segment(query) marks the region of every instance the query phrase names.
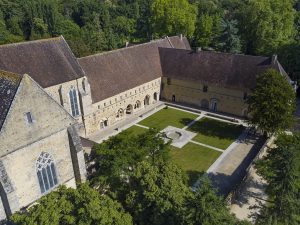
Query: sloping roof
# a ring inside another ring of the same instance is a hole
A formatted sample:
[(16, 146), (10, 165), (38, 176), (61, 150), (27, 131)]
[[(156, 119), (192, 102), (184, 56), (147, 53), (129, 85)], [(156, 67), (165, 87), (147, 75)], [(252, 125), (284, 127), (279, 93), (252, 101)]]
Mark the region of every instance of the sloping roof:
[(151, 81), (162, 76), (162, 74), (159, 56), (158, 47), (162, 47), (169, 48), (173, 47), (183, 49), (187, 49), (185, 38), (181, 39), (178, 37), (171, 37), (147, 43), (112, 51), (81, 58), (78, 60), (80, 64), (85, 72), (91, 86), (92, 99), (94, 103), (115, 95), (122, 92)]
[(269, 68), (277, 69), (279, 72), (284, 73), (278, 67), (277, 61), (273, 63), (271, 57), (252, 56), (248, 55), (234, 54), (206, 51), (202, 51), (196, 52), (188, 50), (173, 49), (159, 48), (163, 76), (170, 78), (182, 80), (197, 81), (206, 84), (212, 84), (215, 86), (226, 87), (236, 89), (250, 89), (255, 87), (256, 83), (256, 76)]
[(34, 41), (33, 41), (4, 45), (0, 46), (0, 70), (9, 71), (20, 74), (27, 74), (29, 75), (44, 88), (70, 81), (84, 76), (84, 72), (79, 65), (76, 58), (73, 54), (63, 37), (54, 38)]
[(17, 74), (4, 71), (0, 71), (0, 131), (2, 127), (13, 100), (18, 89), (22, 76)]

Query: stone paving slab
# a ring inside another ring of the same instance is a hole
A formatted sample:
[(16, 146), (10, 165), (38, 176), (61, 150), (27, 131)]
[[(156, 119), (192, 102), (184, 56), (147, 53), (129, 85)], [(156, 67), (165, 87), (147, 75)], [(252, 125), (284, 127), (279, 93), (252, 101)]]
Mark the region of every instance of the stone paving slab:
[[(178, 148), (182, 148), (184, 146), (190, 141), (197, 135), (196, 133), (185, 130), (171, 126), (169, 126), (167, 127), (160, 132), (167, 134), (165, 135), (168, 137), (174, 133), (178, 132), (181, 135), (177, 138), (179, 139), (172, 139), (171, 145)], [(165, 142), (168, 142), (172, 138), (165, 138)]]
[(216, 188), (218, 188), (219, 194), (226, 196), (240, 183), (247, 173), (247, 169), (263, 145), (264, 143), (264, 139), (258, 136), (252, 135), (246, 137), (234, 148), (227, 154), (223, 158), (221, 155), (221, 159), (216, 166), (208, 172), (208, 173), (212, 180)]

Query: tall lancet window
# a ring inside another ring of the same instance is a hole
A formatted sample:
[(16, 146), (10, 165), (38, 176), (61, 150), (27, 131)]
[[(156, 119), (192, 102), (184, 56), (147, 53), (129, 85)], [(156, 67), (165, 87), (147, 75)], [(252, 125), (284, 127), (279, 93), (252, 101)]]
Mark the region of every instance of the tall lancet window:
[(77, 93), (76, 89), (74, 88), (72, 88), (69, 93), (71, 108), (71, 112), (73, 117), (79, 116), (80, 115), (78, 102)]
[(37, 175), (41, 192), (42, 194), (50, 190), (58, 184), (57, 174), (52, 156), (48, 153), (44, 152), (42, 152), (38, 158), (36, 164)]

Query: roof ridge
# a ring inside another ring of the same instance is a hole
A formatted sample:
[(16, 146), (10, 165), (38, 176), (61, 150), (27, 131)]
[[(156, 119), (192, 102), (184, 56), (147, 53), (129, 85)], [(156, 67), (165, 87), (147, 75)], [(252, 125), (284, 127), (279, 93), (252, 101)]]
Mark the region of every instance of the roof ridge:
[[(255, 57), (259, 58), (257, 57), (268, 59), (271, 57), (269, 56), (252, 55), (251, 55), (239, 53), (234, 53), (226, 52), (216, 51), (202, 50), (198, 52), (195, 52), (195, 54), (202, 53), (209, 53), (214, 54), (231, 55), (247, 57)], [(162, 49), (167, 49), (171, 51), (171, 50), (184, 51), (194, 52), (194, 50), (184, 49), (170, 48), (162, 47), (158, 47)]]
[[(91, 55), (86, 56), (78, 58), (78, 59), (82, 59), (91, 57), (96, 56), (104, 55), (120, 51), (123, 51), (127, 49), (137, 48), (138, 47), (148, 45), (159, 42), (166, 40), (167, 40), (167, 38), (166, 36), (165, 38), (163, 38), (152, 40), (148, 42), (143, 43), (134, 45), (127, 47), (120, 48), (102, 52)], [(168, 38), (172, 38), (176, 37), (180, 38), (177, 36), (170, 36), (172, 37), (168, 37)]]
[(0, 69), (0, 76), (4, 77), (4, 74), (9, 74), (7, 75), (16, 76), (14, 78), (18, 77), (18, 78), (22, 79), (23, 75), (16, 73), (4, 70)]
[(20, 45), (25, 45), (35, 43), (41, 42), (45, 42), (54, 40), (58, 40), (63, 39), (63, 36), (61, 35), (57, 37), (52, 37), (43, 39), (39, 39), (35, 40), (25, 41), (13, 43), (11, 43), (0, 45), (0, 48), (5, 47), (15, 46)]

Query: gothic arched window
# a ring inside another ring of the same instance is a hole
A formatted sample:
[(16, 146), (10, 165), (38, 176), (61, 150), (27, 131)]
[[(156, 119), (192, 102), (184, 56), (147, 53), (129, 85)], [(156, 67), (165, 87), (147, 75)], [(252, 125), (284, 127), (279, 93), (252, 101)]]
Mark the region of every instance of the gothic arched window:
[(43, 152), (42, 152), (38, 158), (36, 164), (37, 175), (40, 187), (41, 192), (42, 194), (46, 192), (54, 187), (58, 184), (58, 181), (55, 167), (54, 162), (51, 155), (49, 153)]
[(69, 93), (70, 100), (71, 106), (71, 110), (72, 116), (79, 116), (80, 112), (79, 111), (79, 107), (77, 97), (77, 92), (75, 88), (72, 88)]

